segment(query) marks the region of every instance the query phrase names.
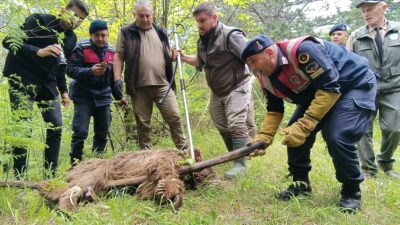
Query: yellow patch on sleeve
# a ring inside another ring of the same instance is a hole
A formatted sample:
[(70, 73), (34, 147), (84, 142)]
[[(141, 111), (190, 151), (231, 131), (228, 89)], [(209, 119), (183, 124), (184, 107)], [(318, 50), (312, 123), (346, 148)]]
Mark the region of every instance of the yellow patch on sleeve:
[(316, 78), (325, 72), (325, 71), (322, 67), (320, 68), (316, 71), (309, 76), (313, 79), (317, 79)]

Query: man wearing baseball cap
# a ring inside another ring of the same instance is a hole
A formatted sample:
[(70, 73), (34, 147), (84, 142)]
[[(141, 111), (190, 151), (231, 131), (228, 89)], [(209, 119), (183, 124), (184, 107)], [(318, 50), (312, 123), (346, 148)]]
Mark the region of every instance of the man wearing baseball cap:
[(341, 45), (345, 46), (348, 38), (347, 27), (347, 25), (343, 23), (338, 23), (333, 26), (329, 32), (329, 37), (330, 35), (331, 42)]
[[(258, 134), (249, 144), (259, 141), (265, 142), (267, 146), (271, 145), (282, 120), (284, 112), (284, 100), (296, 104), (297, 108), (289, 121), (288, 126), (282, 129), (280, 133), (283, 137), (282, 144), (287, 145), (289, 171), (294, 183), (290, 185), (288, 189), (277, 194), (277, 198), (281, 200), (288, 200), (297, 195), (312, 193), (308, 174), (311, 169), (310, 151), (315, 141), (317, 132), (321, 131), (336, 170), (336, 177), (342, 185), (339, 207), (348, 213), (360, 209), (360, 201), (361, 195), (360, 184), (364, 179), (360, 171), (356, 147), (357, 143), (365, 131), (366, 123), (375, 109), (374, 101), (376, 93), (376, 79), (374, 73), (368, 69), (368, 62), (365, 58), (358, 56), (335, 44), (308, 36), (275, 43), (266, 35), (258, 35), (248, 42), (241, 54), (241, 59), (246, 62), (251, 69), (258, 77), (267, 99), (267, 112)], [(258, 151), (256, 156), (263, 152)]]
[(388, 4), (384, 1), (367, 1), (363, 0), (356, 6), (361, 9), (364, 20), (366, 24), (353, 32), (350, 36), (346, 47), (359, 55), (366, 57), (369, 61), (369, 66), (374, 72), (380, 76), (376, 101), (377, 109), (379, 112), (379, 123), (382, 135), (380, 151), (376, 158), (377, 165), (375, 161), (375, 156), (372, 139), (373, 133), (373, 124), (376, 112), (368, 124), (367, 131), (360, 142), (359, 148), (359, 154), (362, 172), (367, 176), (371, 177), (375, 176), (378, 171), (378, 166), (388, 176), (396, 179), (400, 179), (400, 175), (393, 170), (394, 159), (393, 155), (399, 143), (400, 137), (400, 105), (399, 101), (400, 97), (400, 35), (400, 22), (388, 21), (385, 17), (385, 12), (388, 8)]

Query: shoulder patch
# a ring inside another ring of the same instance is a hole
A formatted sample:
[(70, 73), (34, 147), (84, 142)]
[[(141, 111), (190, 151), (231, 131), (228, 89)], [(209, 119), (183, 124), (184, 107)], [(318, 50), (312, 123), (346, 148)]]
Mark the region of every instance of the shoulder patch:
[(324, 69), (319, 63), (315, 62), (312, 62), (307, 65), (306, 65), (305, 69), (305, 73), (311, 77), (311, 79), (315, 79), (326, 71)]
[(313, 79), (315, 79), (319, 76), (325, 72), (323, 68), (322, 67), (320, 68), (316, 71), (314, 73), (310, 74), (310, 77)]
[(300, 53), (298, 57), (298, 59), (299, 63), (304, 64), (308, 62), (310, 58), (309, 54), (307, 53)]
[(315, 62), (313, 62), (309, 63), (306, 67), (305, 72), (308, 74), (312, 74), (316, 72), (321, 66), (319, 64)]
[(115, 53), (115, 49), (113, 47), (109, 46), (107, 47), (107, 51)]
[(90, 47), (91, 45), (90, 40), (86, 39), (84, 40), (83, 40), (78, 44), (80, 45), (84, 48)]

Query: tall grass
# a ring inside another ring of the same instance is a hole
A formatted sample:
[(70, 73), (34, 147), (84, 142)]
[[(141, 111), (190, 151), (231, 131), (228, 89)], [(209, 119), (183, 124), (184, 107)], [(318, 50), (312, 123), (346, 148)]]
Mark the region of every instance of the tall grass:
[[(277, 136), (273, 145), (268, 148), (266, 155), (248, 161), (249, 174), (234, 181), (224, 181), (217, 185), (211, 185), (195, 190), (186, 191), (183, 209), (176, 211), (172, 210), (170, 206), (160, 206), (151, 201), (140, 201), (123, 190), (113, 191), (102, 197), (98, 203), (83, 203), (77, 212), (67, 215), (59, 212), (41, 198), (35, 191), (4, 188), (0, 190), (0, 224), (388, 224), (400, 224), (400, 181), (390, 179), (380, 172), (375, 179), (368, 179), (362, 183), (362, 210), (355, 214), (345, 214), (339, 211), (336, 205), (339, 199), (340, 184), (336, 181), (334, 168), (324, 142), (319, 135), (312, 151), (312, 170), (310, 174), (313, 193), (311, 197), (302, 197), (286, 202), (279, 201), (273, 196), (279, 191), (286, 188), (292, 181), (284, 176), (288, 175), (287, 166), (287, 155), (285, 147), (280, 144), (282, 138)], [(206, 159), (219, 155), (226, 152), (223, 142), (212, 123), (207, 110), (207, 104), (209, 93), (202, 78), (198, 76), (187, 90), (190, 115), (192, 124), (194, 145), (201, 148)], [(70, 167), (68, 154), (70, 149), (71, 133), (72, 107), (63, 111), (64, 126), (60, 160), (61, 165), (56, 179), (62, 180)], [(122, 148), (126, 151), (137, 151), (135, 143), (125, 144), (125, 135), (120, 117), (114, 109), (113, 122), (110, 133), (115, 147), (114, 152), (108, 145), (106, 157), (118, 154)], [(29, 170), (27, 180), (40, 180), (42, 176), (42, 149), (30, 150)], [(168, 132), (154, 132), (156, 147), (174, 147)], [(263, 102), (255, 95), (257, 124), (259, 125), (265, 111)], [(1, 111), (7, 111), (6, 84), (0, 85)], [(224, 171), (230, 168), (231, 163), (215, 166), (216, 173), (222, 177)], [(154, 127), (162, 127), (160, 114), (156, 110), (153, 122)], [(91, 157), (91, 138), (88, 138), (85, 147), (85, 158)], [(376, 125), (374, 141), (377, 149), (381, 138), (379, 130)], [(40, 128), (33, 128), (34, 138), (41, 139)], [(286, 122), (294, 108), (292, 106), (286, 109)], [(9, 172), (1, 171), (2, 178), (13, 176)], [(400, 165), (397, 161), (394, 168), (399, 172)], [(6, 143), (0, 143), (3, 148), (9, 148)], [(7, 121), (8, 117), (1, 117), (1, 121)], [(399, 158), (400, 154), (397, 150), (395, 157)], [(7, 159), (1, 163), (8, 163)], [(255, 91), (259, 90), (256, 86)]]

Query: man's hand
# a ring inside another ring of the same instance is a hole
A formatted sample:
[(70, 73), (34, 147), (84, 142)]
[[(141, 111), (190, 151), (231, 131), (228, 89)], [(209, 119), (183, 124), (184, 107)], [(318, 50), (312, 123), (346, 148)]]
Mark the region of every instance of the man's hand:
[(120, 104), (119, 102), (120, 106), (126, 106), (128, 103), (128, 99), (125, 97), (124, 97), (120, 100)]
[(93, 75), (96, 76), (103, 76), (105, 73), (107, 66), (107, 64), (105, 63), (100, 63), (93, 65), (92, 70)]
[[(264, 117), (262, 124), (256, 137), (248, 142), (247, 146), (251, 145), (259, 141), (261, 141), (265, 143), (265, 149), (270, 145), (272, 144), (275, 135), (280, 123), (281, 123), (283, 116), (283, 114), (278, 112), (267, 112)], [(265, 150), (263, 149), (259, 149), (250, 154), (248, 158), (264, 155), (265, 154)]]
[(176, 56), (179, 54), (182, 60), (182, 61), (186, 62), (186, 57), (185, 59), (186, 55), (182, 49), (177, 50), (175, 49), (174, 49)]
[(172, 61), (175, 61), (179, 53), (176, 49), (171, 49), (171, 53), (170, 56)]
[(115, 99), (122, 101), (119, 103), (123, 104), (126, 103), (125, 106), (128, 102), (128, 101), (123, 95), (123, 82), (120, 80), (114, 80), (114, 83), (112, 87), (112, 94)]
[(266, 144), (264, 145), (267, 146), (263, 149), (257, 149), (255, 150), (247, 156), (247, 160), (248, 158), (249, 160), (254, 157), (261, 156), (265, 155), (266, 151), (264, 150), (269, 147), (269, 144), (265, 143), (270, 141), (265, 140), (267, 137), (263, 134), (259, 134), (261, 133), (257, 134), (255, 138), (254, 139), (250, 139), (246, 145), (246, 146), (250, 146), (254, 144), (259, 141), (261, 141)]
[(70, 103), (70, 99), (68, 93), (67, 94), (66, 92), (62, 94), (61, 97), (61, 102), (64, 107), (69, 107)]
[(288, 127), (283, 129), (280, 131), (280, 135), (284, 136), (284, 138), (282, 142), (283, 145), (287, 145), (289, 147), (296, 147), (300, 146), (304, 143), (306, 139), (315, 128), (318, 123), (319, 122), (315, 120), (305, 115), (305, 116), (300, 119), (299, 120)]
[(52, 56), (55, 57), (59, 56), (62, 52), (62, 49), (60, 45), (58, 44), (53, 44), (55, 45), (50, 45), (44, 48), (40, 49), (36, 52), (36, 55), (43, 58), (44, 57)]

